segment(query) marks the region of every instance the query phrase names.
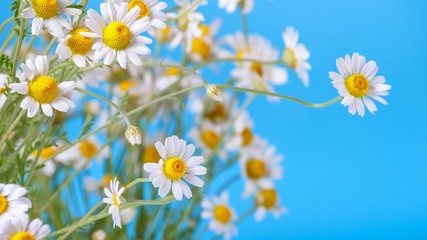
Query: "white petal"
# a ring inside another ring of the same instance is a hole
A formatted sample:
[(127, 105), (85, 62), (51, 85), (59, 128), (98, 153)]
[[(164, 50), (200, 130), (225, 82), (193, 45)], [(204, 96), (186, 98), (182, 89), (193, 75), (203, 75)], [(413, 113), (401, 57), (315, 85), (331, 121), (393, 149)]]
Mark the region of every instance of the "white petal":
[(183, 177), (186, 181), (193, 185), (197, 187), (201, 187), (205, 184), (204, 183), (199, 177), (189, 174), (185, 174)]
[(176, 200), (182, 200), (183, 194), (182, 190), (178, 182), (174, 181), (172, 184), (172, 191), (174, 196)]
[(50, 104), (48, 104), (44, 103), (46, 104), (41, 104), (42, 110), (45, 115), (51, 117), (53, 114), (53, 110)]

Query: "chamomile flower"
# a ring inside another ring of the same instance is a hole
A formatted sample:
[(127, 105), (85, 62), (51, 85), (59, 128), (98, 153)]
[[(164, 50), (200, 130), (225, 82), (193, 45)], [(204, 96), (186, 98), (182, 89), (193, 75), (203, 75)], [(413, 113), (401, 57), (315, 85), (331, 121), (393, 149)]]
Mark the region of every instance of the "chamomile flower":
[(257, 190), (267, 188), (272, 188), (274, 184), (273, 185), (273, 180), (278, 180), (282, 178), (283, 168), (280, 164), (282, 160), (282, 155), (276, 154), (276, 150), (274, 146), (268, 146), (266, 141), (264, 145), (258, 149), (253, 149), (241, 152), (241, 157), (240, 161), (242, 178), (245, 180), (245, 188), (243, 193), (243, 197), (247, 197), (257, 192)]
[(217, 20), (213, 21), (211, 25), (200, 24), (201, 35), (197, 37), (192, 38), (192, 39), (187, 50), (189, 57), (192, 61), (197, 62), (203, 61), (216, 56), (218, 51), (217, 44), (215, 40), (215, 36), (219, 30), (222, 21)]
[(286, 29), (282, 36), (284, 42), (286, 47), (284, 51), (282, 56), (283, 60), (288, 67), (296, 71), (297, 75), (302, 81), (305, 87), (309, 87), (309, 80), (308, 71), (311, 70), (311, 65), (306, 61), (310, 58), (310, 54), (303, 43), (298, 43), (299, 33), (292, 27), (286, 27)]
[(28, 192), (25, 188), (15, 184), (6, 184), (0, 183), (0, 221), (6, 221), (18, 216), (19, 215), (27, 212), (32, 206), (31, 201), (27, 198), (23, 196)]
[(102, 191), (103, 189), (108, 187), (110, 183), (113, 179), (113, 176), (109, 174), (106, 174), (100, 179), (99, 180), (88, 176), (85, 176), (83, 180), (84, 182), (84, 186), (85, 190), (89, 192)]
[(186, 182), (198, 187), (202, 187), (205, 183), (196, 175), (206, 175), (207, 169), (201, 165), (205, 159), (201, 156), (192, 156), (195, 150), (194, 144), (187, 145), (185, 141), (176, 136), (172, 136), (165, 139), (165, 144), (158, 142), (155, 145), (158, 152), (161, 158), (158, 163), (148, 163), (144, 164), (144, 170), (150, 173), (149, 178), (152, 182), (154, 187), (159, 188), (159, 196), (164, 197), (172, 190), (175, 199), (182, 200), (183, 195), (187, 198), (192, 198), (192, 193)]
[(57, 151), (61, 148), (54, 146), (48, 146), (50, 147), (45, 147), (41, 149), (40, 154), (38, 149), (33, 151), (29, 157), (29, 160), (34, 160), (39, 156), (38, 164), (44, 164), (43, 168), (41, 168), (42, 173), (46, 175), (47, 176), (52, 176), (56, 170), (56, 166), (52, 158), (51, 160), (51, 157), (57, 153)]
[(233, 117), (237, 111), (237, 103), (228, 92), (223, 92), (223, 102), (214, 101), (205, 95), (201, 95), (197, 93), (191, 94), (189, 98), (189, 108), (196, 116), (196, 121), (208, 121), (215, 125), (226, 125)]
[(280, 200), (278, 195), (275, 189), (273, 188), (269, 188), (271, 189), (263, 189), (259, 190), (257, 194), (255, 196), (255, 203), (256, 207), (255, 218), (256, 221), (262, 221), (265, 217), (268, 212), (271, 212), (277, 220), (279, 218), (281, 214), (283, 214), (287, 213), (287, 209), (280, 205)]
[(225, 239), (230, 239), (233, 235), (237, 235), (237, 229), (235, 223), (234, 223), (237, 217), (236, 212), (230, 206), (228, 202), (229, 196), (227, 192), (223, 192), (219, 197), (214, 196), (210, 199), (205, 196), (202, 201), (201, 205), (203, 210), (202, 209), (201, 218), (209, 220), (209, 229), (213, 231), (217, 235), (223, 235)]
[(7, 99), (6, 93), (7, 89), (8, 82), (8, 78), (6, 74), (0, 74), (0, 108), (2, 108)]
[(13, 83), (9, 85), (11, 89), (23, 95), (27, 95), (21, 103), (21, 108), (27, 110), (27, 116), (31, 118), (35, 116), (41, 107), (44, 114), (49, 117), (53, 116), (53, 108), (61, 112), (67, 112), (70, 108), (74, 108), (74, 103), (63, 95), (70, 92), (75, 88), (76, 84), (74, 81), (67, 81), (58, 84), (54, 77), (48, 76), (49, 64), (46, 56), (42, 55), (38, 55), (34, 61), (27, 59), (26, 64), (22, 63), (21, 66), (28, 80), (20, 83)]
[(111, 65), (116, 57), (119, 65), (126, 70), (128, 58), (134, 65), (140, 66), (142, 62), (138, 55), (149, 55), (152, 51), (145, 45), (153, 42), (148, 37), (138, 36), (150, 27), (149, 17), (146, 17), (136, 20), (140, 12), (140, 7), (134, 7), (128, 13), (128, 3), (122, 3), (119, 7), (110, 1), (101, 3), (101, 17), (97, 12), (92, 9), (88, 9), (88, 17), (85, 22), (86, 26), (93, 32), (79, 32), (84, 36), (94, 38), (96, 43), (92, 46), (95, 51), (94, 60), (96, 62), (103, 58), (104, 65)]
[(83, 12), (79, 9), (69, 7), (73, 2), (73, 0), (30, 0), (31, 6), (23, 10), (22, 14), (24, 18), (34, 18), (32, 22), (32, 34), (38, 36), (41, 32), (44, 25), (47, 28), (50, 34), (54, 36), (59, 38), (64, 37), (64, 33), (62, 29), (64, 27), (71, 30), (71, 24), (66, 20), (60, 17), (61, 14), (65, 14), (67, 16), (78, 16)]
[(349, 107), (349, 111), (353, 116), (357, 111), (360, 116), (364, 116), (365, 110), (365, 105), (372, 114), (378, 109), (372, 99), (373, 99), (387, 106), (387, 102), (381, 97), (389, 95), (387, 91), (391, 89), (391, 85), (385, 84), (385, 78), (382, 76), (376, 76), (378, 69), (376, 62), (372, 61), (366, 62), (365, 57), (358, 54), (359, 53), (354, 53), (351, 58), (347, 53), (345, 59), (341, 58), (337, 59), (336, 63), (339, 73), (334, 72), (330, 72), (329, 76), (332, 80), (333, 86), (338, 90), (339, 94), (343, 97), (342, 104)]
[(225, 160), (227, 152), (220, 148), (219, 147), (222, 141), (221, 137), (224, 130), (224, 125), (213, 124), (209, 121), (203, 121), (200, 126), (196, 126), (190, 130), (189, 136), (200, 148), (204, 150), (204, 154), (208, 155), (214, 152), (221, 158), (219, 159)]
[(124, 187), (119, 188), (119, 181), (115, 178), (115, 179), (110, 181), (110, 189), (106, 188), (104, 188), (104, 192), (107, 197), (103, 199), (103, 202), (111, 205), (109, 208), (108, 213), (112, 215), (113, 223), (113, 229), (116, 225), (120, 228), (122, 228), (121, 221), (120, 212), (121, 198), (120, 200), (121, 195), (125, 189)]
[(221, 9), (225, 9), (228, 14), (229, 12), (229, 14), (234, 12), (238, 6), (242, 8), (242, 12), (245, 14), (246, 14), (250, 13), (253, 9), (254, 5), (254, 0), (218, 0), (218, 7)]
[(139, 7), (140, 9), (137, 19), (140, 19), (144, 17), (148, 17), (151, 24), (147, 31), (152, 36), (156, 36), (156, 30), (161, 30), (166, 28), (165, 22), (167, 19), (167, 15), (163, 11), (168, 5), (164, 2), (160, 2), (157, 0), (115, 0), (115, 3), (119, 5), (124, 2), (127, 2), (129, 10), (135, 7)]
[(34, 219), (30, 222), (29, 216), (25, 214), (22, 214), (9, 221), (4, 222), (0, 226), (0, 239), (5, 239), (18, 240), (25, 239), (36, 240), (40, 240), (45, 239), (50, 232), (50, 228), (48, 224), (43, 224), (42, 220), (38, 218)]
[(230, 140), (227, 141), (226, 148), (229, 150), (236, 150), (245, 152), (246, 151), (250, 151), (253, 149), (258, 149), (264, 146), (262, 140), (258, 136), (254, 134), (253, 129), (254, 124), (247, 111), (239, 114), (233, 124), (233, 134)]

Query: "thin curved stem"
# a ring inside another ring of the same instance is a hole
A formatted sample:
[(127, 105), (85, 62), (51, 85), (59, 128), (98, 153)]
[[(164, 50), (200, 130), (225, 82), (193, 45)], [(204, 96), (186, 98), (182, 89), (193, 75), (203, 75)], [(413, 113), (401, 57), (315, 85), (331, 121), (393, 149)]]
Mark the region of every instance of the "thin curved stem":
[(0, 26), (0, 34), (1, 34), (4, 28), (8, 23), (12, 22), (15, 18), (14, 16), (13, 16), (9, 18), (4, 21)]
[(191, 4), (188, 8), (181, 12), (176, 16), (168, 19), (166, 22), (174, 21), (177, 20), (182, 17), (188, 13), (203, 1), (204, 0), (197, 0), (192, 3)]
[(139, 183), (151, 182), (150, 179), (146, 178), (139, 178), (137, 179), (136, 179), (127, 185), (126, 184), (125, 189), (128, 189), (135, 185)]

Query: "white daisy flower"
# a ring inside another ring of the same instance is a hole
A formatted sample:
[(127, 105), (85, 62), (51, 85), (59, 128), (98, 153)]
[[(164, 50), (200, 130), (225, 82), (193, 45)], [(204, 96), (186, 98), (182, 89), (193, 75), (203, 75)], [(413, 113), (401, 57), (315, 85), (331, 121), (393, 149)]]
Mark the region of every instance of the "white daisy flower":
[(257, 190), (266, 188), (270, 188), (274, 187), (273, 180), (278, 180), (282, 178), (283, 168), (280, 164), (282, 160), (283, 156), (276, 154), (276, 150), (274, 146), (268, 146), (266, 141), (264, 145), (258, 149), (252, 149), (245, 151), (241, 151), (241, 157), (240, 161), (242, 178), (245, 179), (245, 188), (243, 193), (243, 197), (247, 197), (257, 192)]
[(23, 95), (27, 95), (20, 105), (22, 109), (28, 110), (27, 116), (31, 118), (35, 116), (41, 107), (44, 114), (49, 117), (53, 116), (53, 111), (52, 107), (58, 111), (67, 112), (70, 108), (74, 108), (74, 103), (63, 95), (71, 91), (75, 88), (76, 84), (74, 81), (68, 81), (58, 84), (56, 80), (52, 77), (48, 76), (49, 64), (46, 55), (38, 55), (34, 61), (27, 59), (26, 64), (22, 63), (21, 66), (28, 80), (20, 83), (13, 83), (9, 85), (11, 89)]
[(29, 160), (35, 160), (38, 154), (39, 156), (39, 164), (44, 164), (44, 168), (41, 168), (42, 173), (46, 175), (47, 176), (51, 176), (55, 173), (56, 167), (56, 166), (53, 160), (48, 160), (55, 154), (56, 154), (60, 147), (54, 146), (50, 146), (42, 149), (41, 150), (39, 155), (38, 150), (34, 150), (29, 157)]
[(28, 209), (32, 207), (31, 201), (23, 196), (28, 192), (25, 188), (15, 184), (6, 184), (0, 183), (0, 221), (9, 220), (21, 214), (26, 213)]
[(6, 93), (8, 82), (8, 76), (5, 74), (0, 74), (0, 108), (2, 108), (7, 99)]
[(349, 107), (349, 111), (353, 116), (357, 111), (360, 116), (364, 116), (365, 110), (365, 105), (372, 114), (378, 109), (375, 104), (371, 99), (371, 98), (387, 106), (387, 102), (380, 96), (387, 96), (391, 86), (385, 83), (385, 78), (382, 76), (376, 76), (378, 69), (377, 64), (373, 61), (366, 62), (365, 56), (361, 56), (355, 52), (351, 58), (347, 53), (345, 59), (341, 58), (337, 59), (336, 63), (339, 73), (333, 72), (329, 72), (329, 76), (332, 80), (333, 86), (338, 90), (339, 94), (343, 97), (342, 104)]
[(310, 58), (310, 54), (306, 48), (302, 43), (298, 43), (299, 33), (292, 27), (286, 27), (285, 33), (281, 34), (286, 47), (283, 53), (283, 60), (288, 67), (295, 70), (298, 76), (302, 81), (305, 87), (309, 87), (309, 80), (308, 71), (311, 70), (311, 65), (306, 61)]
[(4, 222), (0, 226), (0, 239), (11, 239), (15, 240), (15, 239), (19, 240), (23, 239), (40, 240), (45, 239), (50, 232), (50, 228), (48, 224), (43, 224), (42, 220), (38, 218), (34, 219), (30, 222), (29, 216), (25, 214), (22, 214), (17, 217), (9, 221)]
[(213, 21), (211, 25), (200, 24), (201, 35), (197, 37), (193, 37), (187, 48), (187, 52), (189, 57), (192, 61), (198, 62), (212, 58), (216, 56), (218, 51), (218, 47), (215, 40), (215, 36), (218, 32), (221, 25), (221, 21), (217, 19), (217, 20)]
[(258, 136), (253, 133), (254, 124), (247, 111), (239, 114), (233, 124), (233, 134), (230, 140), (226, 144), (226, 148), (231, 151), (235, 150), (242, 151), (250, 151), (253, 149), (258, 149), (264, 146), (263, 142)]
[(112, 215), (113, 223), (113, 229), (116, 225), (120, 228), (122, 228), (121, 221), (120, 213), (120, 209), (121, 199), (120, 200), (121, 195), (125, 189), (124, 187), (119, 188), (119, 181), (115, 178), (114, 180), (110, 181), (110, 189), (104, 187), (104, 191), (107, 197), (103, 199), (103, 202), (111, 205), (109, 208), (108, 213)]
[(196, 122), (205, 121), (210, 121), (212, 124), (226, 126), (230, 120), (234, 117), (237, 112), (237, 101), (231, 96), (229, 92), (223, 92), (223, 102), (214, 101), (205, 95), (202, 95), (195, 92), (195, 93), (190, 94), (189, 101), (189, 108), (196, 116)]
[(210, 121), (202, 121), (200, 126), (196, 126), (191, 129), (189, 133), (190, 138), (194, 141), (196, 145), (200, 147), (204, 152), (205, 155), (210, 155), (208, 154), (214, 153), (219, 156), (220, 160), (225, 160), (227, 155), (226, 150), (219, 147), (222, 142), (224, 143), (221, 138), (224, 130), (224, 126), (211, 123)]
[(149, 178), (152, 182), (154, 187), (159, 188), (159, 196), (163, 198), (170, 192), (171, 188), (175, 199), (182, 200), (183, 195), (187, 198), (192, 198), (192, 193), (186, 182), (187, 182), (197, 187), (202, 187), (205, 183), (196, 175), (206, 175), (207, 170), (204, 166), (200, 166), (204, 161), (203, 156), (192, 156), (195, 150), (194, 144), (187, 145), (185, 140), (181, 140), (176, 136), (172, 136), (165, 139), (165, 144), (158, 142), (155, 145), (159, 154), (161, 157), (159, 163), (148, 163), (144, 164), (144, 170), (150, 173)]
[(92, 49), (94, 42), (94, 38), (86, 37), (80, 34), (82, 32), (89, 32), (91, 31), (83, 26), (77, 25), (77, 18), (73, 18), (74, 22), (72, 28), (64, 38), (60, 38), (55, 52), (56, 52), (61, 60), (65, 60), (71, 58), (76, 65), (81, 68), (86, 67), (86, 62), (90, 62), (94, 55), (94, 51)]
[(150, 27), (149, 17), (146, 17), (136, 20), (140, 11), (140, 7), (134, 7), (128, 13), (128, 4), (123, 2), (120, 6), (116, 6), (112, 1), (101, 3), (101, 10), (102, 18), (97, 12), (92, 9), (88, 9), (88, 18), (85, 22), (86, 26), (93, 32), (79, 32), (82, 36), (95, 38), (96, 43), (92, 46), (95, 51), (94, 60), (96, 62), (103, 58), (104, 65), (111, 65), (116, 57), (122, 68), (127, 69), (127, 58), (135, 65), (140, 66), (142, 62), (138, 55), (149, 55), (152, 51), (145, 45), (153, 42), (148, 37), (138, 36)]
[(162, 11), (167, 8), (168, 4), (164, 2), (160, 2), (157, 0), (115, 0), (115, 3), (119, 5), (124, 2), (128, 3), (129, 12), (133, 8), (137, 6), (141, 9), (138, 15), (137, 19), (140, 19), (144, 17), (148, 17), (151, 24), (147, 31), (152, 36), (156, 36), (156, 30), (160, 30), (165, 29), (167, 25), (164, 23), (167, 19), (167, 15)]
[(32, 22), (32, 34), (38, 36), (41, 32), (43, 25), (47, 28), (50, 34), (54, 36), (59, 38), (64, 37), (64, 33), (62, 29), (64, 27), (71, 30), (71, 24), (66, 20), (60, 17), (61, 14), (65, 14), (67, 16), (78, 16), (83, 12), (79, 9), (67, 7), (73, 3), (73, 0), (30, 0), (31, 6), (23, 10), (22, 14), (24, 18), (34, 18)]
[(277, 220), (279, 218), (281, 214), (283, 214), (287, 213), (287, 209), (280, 205), (280, 200), (278, 195), (275, 189), (271, 188), (272, 189), (263, 189), (258, 192), (255, 196), (256, 211), (255, 214), (255, 220), (259, 222), (263, 220), (268, 212), (271, 212)]
[(213, 231), (217, 235), (223, 235), (225, 239), (231, 239), (232, 235), (237, 235), (237, 228), (234, 222), (237, 217), (236, 212), (230, 206), (228, 202), (229, 196), (227, 192), (223, 192), (219, 197), (213, 196), (210, 200), (206, 195), (203, 199), (201, 204), (202, 208), (201, 217), (204, 219), (210, 219), (209, 225), (209, 229)]
[(247, 14), (251, 12), (253, 10), (254, 6), (254, 0), (218, 0), (218, 7), (221, 9), (225, 9), (228, 14), (229, 12), (229, 14), (234, 12), (238, 6), (242, 8), (242, 12), (245, 14)]

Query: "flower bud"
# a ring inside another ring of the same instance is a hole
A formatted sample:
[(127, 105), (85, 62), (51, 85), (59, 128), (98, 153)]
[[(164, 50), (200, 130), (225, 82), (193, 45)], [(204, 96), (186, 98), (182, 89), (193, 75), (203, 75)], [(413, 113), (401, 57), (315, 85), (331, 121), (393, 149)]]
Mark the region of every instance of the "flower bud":
[(129, 126), (125, 133), (125, 135), (128, 141), (133, 145), (138, 144), (138, 145), (141, 144), (141, 134), (139, 128), (135, 126)]
[(215, 101), (222, 102), (223, 100), (223, 90), (220, 86), (210, 84), (206, 86), (206, 90), (208, 97)]
[(107, 236), (106, 237), (106, 233), (102, 230), (100, 229), (98, 230), (94, 232), (93, 232), (92, 236), (92, 240), (105, 240)]

